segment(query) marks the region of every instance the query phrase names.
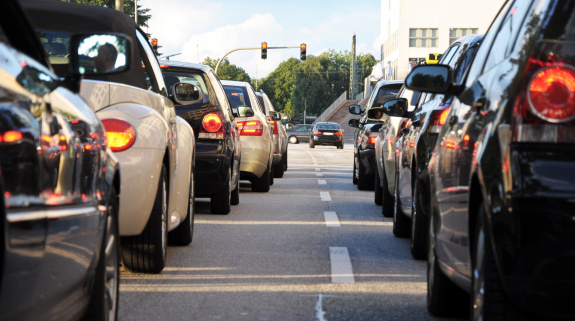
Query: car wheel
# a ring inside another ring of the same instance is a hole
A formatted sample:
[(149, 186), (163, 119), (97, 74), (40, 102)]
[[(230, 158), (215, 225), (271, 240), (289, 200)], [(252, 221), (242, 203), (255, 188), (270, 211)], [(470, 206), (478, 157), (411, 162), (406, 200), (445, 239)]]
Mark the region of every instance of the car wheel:
[(344, 149), (344, 147), (343, 143), (339, 145), (336, 147), (339, 149)]
[(503, 290), (503, 286), (497, 269), (490, 237), (487, 233), (486, 215), (483, 202), (479, 207), (479, 211), (474, 236), (474, 243), (472, 255), (472, 287), (470, 308), (471, 310), (471, 320), (493, 320), (497, 319), (514, 320), (524, 319), (517, 314), (517, 309), (509, 301)]
[(432, 315), (442, 317), (465, 317), (469, 295), (448, 279), (441, 270), (435, 254), (435, 232), (434, 215), (430, 213), (430, 217), (428, 235), (428, 246), (427, 273), (427, 306), (428, 312)]
[(311, 141), (310, 139), (309, 144), (309, 148), (315, 148), (315, 145), (312, 139)]
[(107, 209), (106, 227), (100, 252), (100, 256), (96, 270), (94, 287), (85, 317), (86, 320), (117, 320), (119, 296), (119, 266), (118, 262), (119, 252), (118, 212), (119, 204), (117, 194), (113, 186), (110, 191), (109, 202)]
[(236, 186), (234, 190), (232, 190), (230, 204), (233, 205), (239, 205), (240, 201), (240, 194), (239, 192), (240, 188), (239, 175), (240, 174), (236, 175)]
[(231, 170), (232, 169), (228, 168), (228, 172), (224, 186), (221, 191), (211, 195), (210, 212), (213, 214), (221, 214), (226, 215), (230, 213), (231, 209), (230, 204), (231, 206), (231, 197), (232, 193), (230, 184), (231, 178), (232, 180), (231, 174)]
[(296, 136), (290, 136), (289, 138), (289, 142), (292, 144), (298, 144), (299, 142)]
[(284, 165), (284, 171), (287, 171), (288, 167), (288, 155), (287, 151), (283, 154), (282, 158)]
[(357, 159), (358, 158), (354, 157), (354, 163), (353, 168), (352, 181), (354, 185), (356, 185), (358, 184), (357, 173), (356, 161)]
[(255, 192), (268, 192), (270, 189), (270, 170), (269, 165), (268, 163), (268, 167), (264, 172), (260, 178), (257, 178), (252, 181), (252, 191)]
[(166, 263), (167, 252), (168, 216), (167, 210), (168, 206), (167, 202), (168, 198), (166, 166), (162, 164), (155, 201), (148, 221), (142, 233), (136, 236), (122, 237), (121, 242), (122, 261), (126, 267), (135, 272), (152, 273), (158, 273), (162, 271)]
[(427, 234), (427, 219), (423, 212), (421, 208), (421, 197), (420, 199), (418, 184), (421, 184), (417, 179), (414, 183), (412, 198), (412, 210), (411, 229), (410, 248), (412, 256), (416, 259), (421, 260), (425, 259), (427, 254), (426, 250)]
[(410, 223), (411, 225), (410, 219), (406, 216), (401, 208), (401, 201), (399, 195), (399, 180), (398, 175), (396, 175), (395, 186), (394, 208), (393, 221), (393, 234), (397, 237), (409, 237), (410, 231)]
[(270, 173), (269, 177), (270, 181), (270, 186), (274, 184), (275, 170), (275, 166), (274, 168), (273, 163), (270, 159), (270, 161), (269, 165), (268, 165), (270, 169)]
[(193, 172), (190, 178), (189, 197), (189, 202), (185, 219), (172, 231), (168, 233), (168, 240), (169, 244), (173, 245), (184, 246), (189, 245), (192, 241), (195, 215), (194, 214), (194, 198), (195, 196), (194, 189)]
[(385, 167), (382, 168), (383, 174), (383, 179), (382, 186), (383, 184), (382, 193), (382, 215), (385, 217), (393, 217), (394, 209), (394, 198), (390, 192), (389, 193), (387, 176), (386, 174)]
[(373, 190), (374, 188), (374, 179), (365, 173), (366, 172), (366, 168), (362, 164), (361, 160), (358, 156), (358, 165), (357, 169), (358, 173), (358, 183), (357, 181), (358, 190)]
[(284, 166), (283, 155), (282, 157), (282, 161), (281, 161), (275, 165), (273, 170), (274, 172), (274, 177), (277, 178), (282, 178), (284, 174)]
[(374, 193), (374, 201), (376, 205), (382, 205), (382, 202), (383, 190), (380, 184), (381, 184), (381, 179), (380, 181), (379, 173), (376, 172), (374, 176), (375, 176)]

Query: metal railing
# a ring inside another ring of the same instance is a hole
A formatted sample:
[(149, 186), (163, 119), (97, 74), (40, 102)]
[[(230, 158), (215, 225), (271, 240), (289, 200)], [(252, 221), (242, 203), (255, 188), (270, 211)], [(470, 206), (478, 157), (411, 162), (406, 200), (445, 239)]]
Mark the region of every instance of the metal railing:
[(341, 95), (312, 123), (314, 124), (318, 122), (322, 122), (326, 120), (346, 99), (347, 95), (347, 91), (346, 91)]

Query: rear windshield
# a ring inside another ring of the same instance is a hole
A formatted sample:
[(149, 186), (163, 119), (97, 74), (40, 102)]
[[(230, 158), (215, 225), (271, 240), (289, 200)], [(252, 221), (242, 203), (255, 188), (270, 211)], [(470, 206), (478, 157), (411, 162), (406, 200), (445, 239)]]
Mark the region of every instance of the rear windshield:
[(231, 107), (235, 110), (239, 106), (247, 106), (252, 107), (252, 106), (248, 97), (248, 92), (246, 87), (241, 86), (223, 85), (225, 91)]
[(316, 129), (321, 130), (340, 130), (340, 126), (339, 125), (334, 123), (335, 124), (320, 124), (316, 125)]
[(201, 90), (202, 101), (198, 103), (203, 104), (209, 103), (210, 99), (203, 72), (185, 71), (163, 71), (162, 74), (167, 88), (170, 93), (172, 92), (172, 86), (179, 82), (188, 83), (196, 86)]

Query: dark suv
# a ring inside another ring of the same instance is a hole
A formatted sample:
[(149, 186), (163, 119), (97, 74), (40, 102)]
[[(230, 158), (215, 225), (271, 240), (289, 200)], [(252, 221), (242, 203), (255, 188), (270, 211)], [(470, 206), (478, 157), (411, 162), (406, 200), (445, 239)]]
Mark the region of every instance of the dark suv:
[[(459, 86), (453, 77), (453, 71), (447, 65), (431, 65), (415, 67), (406, 79), (406, 85), (414, 90), (455, 96), (430, 161), (431, 191), (428, 268), (428, 309), (434, 315), (447, 315), (459, 308), (469, 312), (474, 320), (548, 320), (552, 318), (574, 318), (575, 312), (575, 153), (575, 1), (532, 0), (528, 1), (506, 1), (484, 38), (466, 76)], [(471, 300), (465, 300), (465, 293), (470, 293)]]
[(174, 85), (179, 82), (194, 84), (200, 92), (201, 99), (190, 103), (176, 104), (176, 114), (187, 121), (194, 130), (196, 137), (196, 160), (194, 176), (197, 197), (210, 197), (211, 201), (210, 211), (215, 214), (229, 214), (230, 206), (239, 204), (239, 168), (241, 153), (241, 146), (237, 129), (234, 123), (234, 116), (224, 90), (218, 78), (209, 66), (191, 63), (163, 60), (160, 65), (165, 82), (171, 92)]

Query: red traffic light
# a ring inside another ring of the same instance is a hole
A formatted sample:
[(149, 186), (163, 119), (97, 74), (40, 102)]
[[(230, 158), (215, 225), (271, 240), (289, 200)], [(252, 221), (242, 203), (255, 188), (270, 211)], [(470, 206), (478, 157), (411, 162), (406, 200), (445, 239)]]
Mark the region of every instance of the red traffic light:
[(153, 38), (151, 41), (152, 45), (157, 45), (158, 43), (158, 42), (157, 38)]

